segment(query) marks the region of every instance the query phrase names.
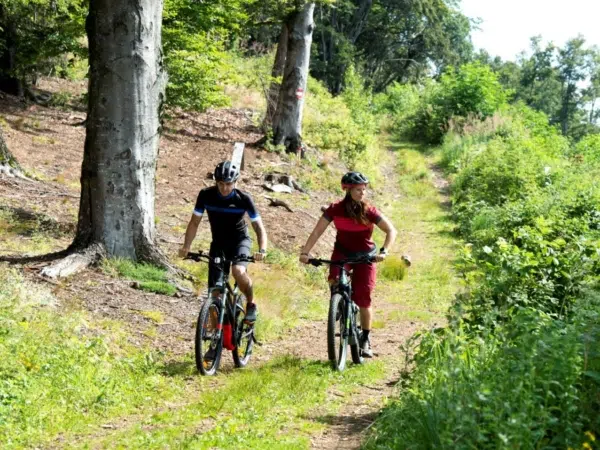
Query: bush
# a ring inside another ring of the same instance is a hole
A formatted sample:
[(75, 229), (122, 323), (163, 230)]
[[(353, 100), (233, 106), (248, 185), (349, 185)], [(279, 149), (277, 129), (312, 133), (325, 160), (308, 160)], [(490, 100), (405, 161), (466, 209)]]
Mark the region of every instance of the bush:
[(534, 309), (523, 309), (508, 323), (473, 338), (466, 323), (459, 323), (452, 329), (424, 334), (418, 353), (410, 387), (399, 400), (387, 407), (374, 427), (375, 431), (366, 445), (366, 449), (420, 449), (443, 448), (460, 449), (557, 448), (576, 447), (586, 439), (584, 432), (600, 433), (598, 416), (592, 411), (598, 407), (599, 369), (600, 358), (597, 350), (600, 337), (600, 296), (594, 294), (580, 301), (573, 320), (566, 321), (556, 320)]
[(358, 85), (354, 85), (350, 92), (338, 97), (333, 97), (322, 83), (310, 77), (308, 83), (308, 93), (305, 108), (305, 116), (303, 126), (304, 139), (308, 145), (314, 146), (323, 151), (334, 150), (344, 163), (353, 168), (361, 158), (375, 146), (375, 119), (368, 105), (357, 91), (361, 89)]
[(168, 82), (166, 92), (167, 104), (190, 110), (203, 111), (210, 107), (229, 105), (229, 99), (224, 92), (225, 81), (232, 70), (231, 66), (228, 62), (228, 57), (221, 43), (212, 39), (205, 33), (187, 34), (182, 29), (172, 28), (166, 28), (163, 32), (165, 43), (165, 63), (168, 74)]
[(458, 70), (451, 68), (443, 74), (439, 83), (431, 83), (422, 90), (420, 104), (410, 121), (412, 126), (410, 136), (416, 140), (436, 144), (441, 142), (445, 133), (448, 129), (450, 120), (454, 119), (454, 127), (460, 126), (472, 117), (483, 119), (492, 116), (507, 103), (508, 93), (503, 89), (496, 76), (489, 67), (478, 63), (471, 63), (461, 66)]

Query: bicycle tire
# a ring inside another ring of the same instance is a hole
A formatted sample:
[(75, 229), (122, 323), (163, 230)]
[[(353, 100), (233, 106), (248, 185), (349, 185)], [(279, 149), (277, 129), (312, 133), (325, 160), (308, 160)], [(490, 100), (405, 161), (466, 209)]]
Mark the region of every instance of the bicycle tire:
[[(347, 355), (348, 339), (346, 331), (346, 313), (344, 310), (344, 298), (339, 294), (335, 294), (331, 296), (329, 312), (327, 332), (328, 352), (328, 356), (334, 370), (343, 371), (345, 367)], [(336, 330), (339, 330), (339, 335), (336, 335)]]
[[(199, 314), (196, 328), (195, 341), (195, 353), (196, 367), (201, 374), (207, 376), (211, 376), (215, 374), (219, 367), (223, 347), (222, 332), (218, 338), (218, 327), (217, 323), (220, 311), (220, 306), (216, 299), (209, 297), (203, 304)], [(212, 336), (209, 336), (209, 323), (212, 314), (215, 325), (212, 330)], [(213, 360), (204, 359), (211, 348), (215, 351)], [(217, 320), (214, 319), (215, 313)]]
[(254, 331), (254, 325), (249, 325), (244, 323), (245, 315), (245, 298), (238, 294), (235, 304), (234, 320), (235, 334), (236, 341), (234, 350), (232, 351), (232, 355), (235, 367), (242, 368), (246, 366), (249, 362), (251, 357), (254, 341), (253, 335)]
[(358, 311), (353, 318), (351, 328), (352, 328), (351, 333), (354, 335), (352, 341), (355, 343), (350, 345), (351, 353), (351, 357), (354, 364), (359, 364), (359, 365), (364, 363), (364, 358), (362, 355), (360, 348), (360, 328), (358, 324), (360, 319)]

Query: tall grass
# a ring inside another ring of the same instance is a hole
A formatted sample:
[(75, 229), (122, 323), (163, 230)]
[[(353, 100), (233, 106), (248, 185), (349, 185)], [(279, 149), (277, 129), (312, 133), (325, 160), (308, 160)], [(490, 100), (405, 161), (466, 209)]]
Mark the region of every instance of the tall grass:
[(3, 448), (33, 448), (37, 443), (46, 442), (65, 430), (72, 432), (83, 431), (89, 424), (115, 416), (131, 413), (142, 407), (155, 404), (158, 398), (167, 399), (182, 394), (181, 383), (176, 380), (168, 380), (159, 376), (160, 364), (152, 352), (138, 349), (129, 344), (123, 331), (109, 323), (95, 323), (83, 313), (62, 314), (55, 310), (56, 300), (52, 294), (42, 287), (27, 282), (15, 272), (0, 266), (0, 414), (0, 440)]

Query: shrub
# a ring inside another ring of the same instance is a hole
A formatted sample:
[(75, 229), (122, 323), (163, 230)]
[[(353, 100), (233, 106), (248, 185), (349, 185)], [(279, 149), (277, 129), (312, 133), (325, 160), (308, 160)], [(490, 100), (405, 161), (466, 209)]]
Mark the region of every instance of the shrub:
[(593, 357), (589, 358), (588, 351), (600, 343), (599, 298), (597, 294), (580, 301), (574, 319), (569, 321), (556, 320), (534, 309), (523, 309), (508, 323), (473, 338), (466, 324), (458, 322), (454, 328), (425, 334), (421, 342), (410, 386), (400, 399), (385, 409), (366, 445), (366, 449), (429, 449), (433, 448), (478, 449), (518, 448), (527, 449), (576, 447), (585, 440), (584, 431), (599, 432), (599, 420), (593, 409), (598, 407), (599, 353), (593, 349)]
[(456, 126), (461, 124), (472, 116), (483, 119), (491, 116), (507, 103), (508, 93), (503, 89), (496, 76), (489, 67), (478, 63), (472, 63), (461, 66), (458, 70), (451, 67), (442, 76), (440, 82), (427, 85), (421, 94), (421, 102), (412, 119), (413, 125), (411, 135), (415, 139), (429, 143), (440, 143), (448, 127), (449, 121), (453, 119)]

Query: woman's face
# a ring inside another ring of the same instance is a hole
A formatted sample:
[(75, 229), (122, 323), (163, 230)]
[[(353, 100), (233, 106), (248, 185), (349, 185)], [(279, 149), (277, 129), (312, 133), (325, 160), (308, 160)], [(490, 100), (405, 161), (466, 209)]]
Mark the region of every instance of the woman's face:
[(350, 194), (353, 200), (359, 202), (363, 200), (366, 195), (366, 190), (367, 188), (365, 184), (360, 184), (362, 185), (357, 185), (352, 187), (350, 190)]

